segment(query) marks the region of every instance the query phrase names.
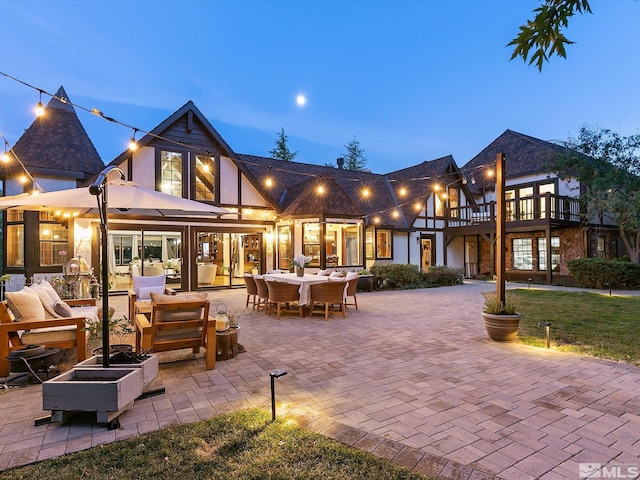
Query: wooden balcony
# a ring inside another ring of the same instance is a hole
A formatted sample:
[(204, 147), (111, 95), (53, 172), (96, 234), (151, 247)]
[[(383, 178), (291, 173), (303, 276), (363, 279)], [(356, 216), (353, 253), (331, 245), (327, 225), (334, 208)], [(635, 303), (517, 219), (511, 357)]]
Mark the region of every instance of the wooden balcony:
[[(506, 200), (506, 225), (508, 231), (522, 231), (547, 227), (558, 228), (580, 225), (581, 220), (579, 199), (547, 193), (523, 198)], [(449, 234), (474, 234), (495, 231), (496, 209), (496, 203), (493, 201), (489, 203), (450, 208), (446, 223), (445, 229), (451, 229)]]

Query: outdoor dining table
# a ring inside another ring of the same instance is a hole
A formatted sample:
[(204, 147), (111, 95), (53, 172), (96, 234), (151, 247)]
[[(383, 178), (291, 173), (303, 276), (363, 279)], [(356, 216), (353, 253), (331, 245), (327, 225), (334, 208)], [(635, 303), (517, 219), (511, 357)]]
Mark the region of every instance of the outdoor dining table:
[(257, 276), (260, 278), (267, 279), (271, 278), (275, 281), (290, 283), (300, 285), (299, 292), (299, 305), (302, 306), (307, 305), (310, 301), (310, 286), (315, 283), (321, 283), (329, 281), (329, 277), (320, 275), (306, 274), (300, 278), (296, 273), (287, 273), (285, 274), (268, 274)]

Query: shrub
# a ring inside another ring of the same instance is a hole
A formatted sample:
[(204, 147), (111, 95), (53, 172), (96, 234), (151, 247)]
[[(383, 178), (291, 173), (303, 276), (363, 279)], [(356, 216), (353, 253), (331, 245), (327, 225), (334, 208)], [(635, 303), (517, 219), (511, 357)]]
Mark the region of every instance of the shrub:
[(444, 286), (460, 284), (462, 283), (463, 275), (463, 270), (459, 268), (452, 268), (445, 266), (430, 266), (427, 272), (422, 273), (422, 282), (427, 286)]
[(375, 277), (378, 287), (383, 288), (397, 289), (420, 288), (420, 273), (417, 265), (407, 264), (390, 264), (388, 265), (377, 265), (370, 268)]
[(574, 259), (567, 263), (570, 273), (576, 280), (579, 286), (590, 288), (620, 288), (624, 287), (629, 288), (637, 288), (640, 284), (640, 265), (630, 262), (599, 259)]
[(462, 270), (443, 266), (434, 267), (430, 267), (428, 272), (421, 273), (416, 265), (408, 264), (391, 264), (387, 265), (379, 265), (371, 267), (371, 273), (375, 274), (374, 280), (378, 288), (401, 289), (423, 288), (429, 287), (453, 285), (462, 283)]

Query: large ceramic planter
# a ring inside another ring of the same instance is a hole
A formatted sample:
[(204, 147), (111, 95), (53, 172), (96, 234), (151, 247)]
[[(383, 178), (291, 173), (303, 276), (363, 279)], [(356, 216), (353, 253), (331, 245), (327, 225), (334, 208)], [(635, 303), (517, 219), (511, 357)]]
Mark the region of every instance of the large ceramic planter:
[(485, 328), (490, 339), (496, 341), (512, 341), (516, 339), (520, 321), (521, 314), (491, 314), (482, 312)]

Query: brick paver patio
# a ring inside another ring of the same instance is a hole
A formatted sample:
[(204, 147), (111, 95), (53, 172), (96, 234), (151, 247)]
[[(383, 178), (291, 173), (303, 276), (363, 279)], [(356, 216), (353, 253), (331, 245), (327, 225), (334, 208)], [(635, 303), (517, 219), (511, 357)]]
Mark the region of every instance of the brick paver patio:
[[(34, 419), (43, 416), (40, 385), (13, 389), (0, 394), (0, 470), (126, 438), (177, 424), (191, 422), (233, 410), (254, 406), (270, 409), (269, 372), (278, 367), (290, 373), (276, 382), (279, 414), (302, 416), (313, 430), (440, 479), (577, 479), (580, 463), (617, 463), (640, 466), (640, 369), (636, 367), (516, 344), (493, 343), (486, 337), (480, 314), (483, 301), (480, 293), (495, 288), (490, 282), (467, 282), (461, 286), (409, 291), (358, 293), (359, 310), (349, 307), (346, 320), (336, 314), (327, 321), (320, 315), (302, 319), (291, 314), (278, 319), (248, 310), (241, 315), (240, 342), (247, 351), (207, 372), (202, 359), (163, 364), (152, 388), (166, 387), (166, 394), (141, 400), (120, 417), (121, 429), (109, 431), (104, 426), (82, 421), (34, 426)], [(209, 292), (213, 306), (222, 301), (232, 310), (244, 310), (244, 289)], [(126, 297), (116, 297), (111, 302), (121, 314), (126, 312)]]

